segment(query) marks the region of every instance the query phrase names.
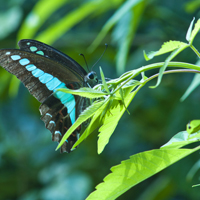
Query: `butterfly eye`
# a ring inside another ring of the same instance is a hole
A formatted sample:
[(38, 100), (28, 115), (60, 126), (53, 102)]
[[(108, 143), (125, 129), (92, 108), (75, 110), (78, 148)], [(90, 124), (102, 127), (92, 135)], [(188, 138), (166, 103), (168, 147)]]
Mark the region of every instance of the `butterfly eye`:
[(95, 74), (91, 73), (88, 75), (89, 79), (94, 79), (94, 75)]

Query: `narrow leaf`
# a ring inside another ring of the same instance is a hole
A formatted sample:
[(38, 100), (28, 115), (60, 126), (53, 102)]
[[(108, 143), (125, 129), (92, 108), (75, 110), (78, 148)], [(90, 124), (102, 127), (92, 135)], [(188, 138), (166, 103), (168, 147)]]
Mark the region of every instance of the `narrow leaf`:
[(50, 16), (50, 15), (61, 7), (65, 4), (66, 4), (68, 0), (65, 1), (61, 0), (58, 0), (54, 1), (37, 1), (37, 2), (32, 10), (28, 15), (21, 27), (18, 34), (18, 40), (26, 38), (33, 38), (38, 30), (42, 25)]
[(190, 38), (189, 42), (190, 40), (190, 44), (192, 44), (195, 37), (198, 32), (199, 32), (200, 28), (200, 19), (198, 19), (197, 23), (196, 23), (194, 28), (191, 34)]
[(145, 4), (145, 1), (142, 1), (136, 5), (122, 16), (120, 20), (119, 20), (113, 33), (113, 37), (116, 44), (117, 42), (118, 49), (116, 57), (116, 66), (118, 74), (124, 73), (129, 51), (134, 38), (135, 37), (135, 33), (139, 24), (141, 16), (143, 12)]
[(195, 18), (195, 16), (191, 22), (186, 35), (186, 39), (189, 43), (190, 42), (191, 34), (193, 25)]
[(106, 4), (105, 0), (102, 0), (98, 1), (87, 1), (87, 2), (80, 5), (74, 10), (73, 10), (63, 17), (58, 21), (40, 33), (36, 38), (37, 40), (42, 41), (49, 44), (53, 43), (56, 39), (60, 37), (67, 31), (84, 19), (89, 16), (93, 13), (97, 12), (98, 9), (99, 11), (99, 7), (104, 6), (102, 5)]
[(89, 48), (89, 51), (93, 51), (100, 43), (102, 40), (113, 26), (120, 20), (123, 16), (124, 15), (133, 7), (142, 1), (144, 0), (128, 0), (130, 1), (125, 1), (124, 3), (113, 15), (106, 23), (103, 27), (101, 31), (96, 38), (92, 44)]
[(56, 150), (60, 148), (61, 146), (73, 132), (75, 130), (85, 121), (94, 115), (96, 111), (97, 110), (105, 103), (102, 101), (99, 102), (95, 102), (90, 106), (85, 109), (79, 116), (77, 120), (75, 122), (68, 130), (65, 134), (60, 142), (57, 147)]
[(158, 149), (139, 153), (130, 157), (130, 159), (123, 161), (118, 165), (111, 168), (112, 173), (111, 173), (104, 178), (104, 182), (96, 186), (96, 190), (88, 196), (86, 200), (111, 200), (115, 199), (132, 187), (136, 185), (146, 179), (157, 173), (176, 162), (183, 158), (200, 149), (199, 147), (192, 149), (178, 149), (166, 150)]
[(100, 73), (102, 81), (102, 83), (104, 87), (104, 89), (108, 92), (106, 93), (110, 94), (110, 90), (108, 88), (107, 83), (106, 83), (104, 74), (101, 67), (100, 68)]
[(76, 90), (72, 90), (67, 88), (61, 88), (59, 89), (55, 90), (57, 91), (61, 91), (63, 92), (72, 94), (77, 95), (88, 98), (97, 98), (102, 97), (108, 94), (101, 91), (92, 89), (93, 88), (81, 88)]

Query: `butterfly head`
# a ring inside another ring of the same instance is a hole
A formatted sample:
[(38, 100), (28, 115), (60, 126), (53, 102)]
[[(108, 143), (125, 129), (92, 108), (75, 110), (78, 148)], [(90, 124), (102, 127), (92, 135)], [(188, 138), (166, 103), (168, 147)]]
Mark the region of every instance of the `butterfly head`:
[(98, 82), (98, 80), (96, 72), (92, 71), (88, 73), (85, 77), (85, 81), (87, 85), (87, 86), (92, 87), (94, 87)]

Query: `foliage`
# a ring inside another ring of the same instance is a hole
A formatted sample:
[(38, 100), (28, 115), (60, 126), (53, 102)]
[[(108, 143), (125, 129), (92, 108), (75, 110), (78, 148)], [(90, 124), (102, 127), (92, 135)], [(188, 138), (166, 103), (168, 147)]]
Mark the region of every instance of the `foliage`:
[[(87, 199), (114, 199), (132, 187), (149, 177), (169, 166), (188, 155), (200, 149), (200, 145), (193, 149), (178, 149), (190, 143), (196, 142), (200, 140), (199, 134), (196, 133), (199, 131), (199, 120), (193, 120), (190, 125), (191, 131), (179, 133), (160, 149), (155, 150), (134, 155), (128, 160), (122, 162), (119, 166), (111, 168), (112, 174), (108, 175), (104, 180), (104, 182), (96, 187), (96, 191), (90, 195)], [(126, 108), (130, 103), (137, 93), (142, 87), (156, 76), (153, 76), (149, 78), (142, 79), (140, 82), (133, 79), (139, 74), (147, 71), (153, 68), (148, 66), (144, 66), (129, 72), (117, 79), (106, 82), (102, 71), (100, 67), (102, 80), (102, 84), (96, 86), (88, 92), (88, 97), (96, 99), (91, 106), (86, 109), (68, 131), (61, 141), (57, 148), (59, 148), (77, 127), (89, 118), (91, 118), (90, 126), (86, 130), (87, 134), (83, 134), (81, 140), (86, 139), (93, 130), (91, 132), (90, 127), (94, 124), (93, 116), (98, 120), (95, 125), (96, 128), (99, 127), (98, 153), (101, 153), (108, 142)], [(200, 71), (200, 67), (195, 65), (191, 66), (186, 63), (170, 63), (170, 60), (186, 48), (191, 47), (200, 58), (199, 52), (193, 46), (192, 42), (200, 29), (200, 18), (195, 25), (195, 27), (192, 31), (193, 20), (188, 30), (186, 37), (189, 43), (185, 43), (177, 41), (172, 41), (164, 43), (160, 50), (156, 52), (152, 52), (148, 54), (144, 53), (145, 58), (151, 59), (156, 56), (173, 51), (162, 65), (159, 72), (157, 86), (161, 81), (161, 79), (168, 65), (179, 67), (187, 68), (188, 72), (199, 73)], [(80, 96), (85, 96), (85, 88), (79, 89), (83, 94), (79, 93)], [(75, 94), (74, 90), (69, 90), (65, 92)], [(95, 96), (100, 89), (102, 90), (102, 94)], [(154, 63), (154, 68), (157, 68), (158, 64)], [(169, 73), (173, 73), (172, 69)], [(76, 147), (77, 143), (73, 146)], [(106, 91), (103, 97), (102, 95)], [(142, 177), (140, 175), (142, 171)]]
[[(0, 27), (0, 48), (13, 48), (19, 39), (33, 38), (54, 46), (79, 61), (78, 53), (87, 49), (93, 53), (86, 59), (93, 64), (104, 47), (103, 43), (107, 42), (110, 46), (101, 61), (105, 76), (113, 78), (130, 69), (119, 78), (104, 82), (92, 90), (88, 89), (73, 91), (90, 98), (94, 98), (93, 103), (79, 118), (70, 131), (87, 119), (91, 117), (91, 122), (74, 147), (81, 144), (78, 149), (71, 154), (62, 156), (57, 152), (53, 152), (54, 147), (50, 139), (50, 135), (38, 121), (38, 103), (25, 92), (16, 78), (10, 75), (0, 68), (0, 121), (1, 154), (0, 167), (0, 198), (5, 199), (67, 199), (85, 199), (94, 188), (108, 172), (108, 168), (123, 160), (119, 165), (111, 168), (111, 173), (97, 186), (97, 190), (89, 195), (88, 199), (98, 199), (99, 194), (107, 198), (132, 199), (133, 195), (137, 199), (199, 199), (199, 193), (190, 186), (198, 183), (198, 171), (200, 167), (199, 154), (192, 153), (197, 151), (196, 143), (199, 139), (199, 132), (195, 132), (198, 125), (191, 123), (195, 119), (199, 119), (198, 93), (191, 93), (199, 86), (199, 64), (188, 64), (195, 62), (196, 57), (186, 49), (191, 49), (198, 55), (199, 36), (195, 37), (199, 29), (199, 19), (193, 30), (194, 20), (192, 21), (186, 37), (187, 43), (181, 42), (189, 23), (194, 15), (199, 17), (198, 9), (200, 5), (198, 0), (189, 1), (183, 1), (180, 7), (176, 1), (113, 0), (109, 1), (104, 0), (92, 1), (20, 1), (11, 2), (3, 0), (0, 6), (0, 19), (3, 32)], [(190, 73), (196, 73), (190, 86), (183, 97), (184, 103), (180, 104), (179, 99), (191, 77)], [(144, 54), (146, 59), (150, 59), (147, 66), (142, 56), (142, 50), (158, 49), (161, 43), (164, 43), (160, 50)], [(187, 156), (191, 155), (170, 168), (148, 179), (146, 179)], [(189, 121), (193, 132), (181, 131)], [(97, 152), (95, 144), (96, 139), (94, 134), (96, 129), (99, 129)], [(155, 88), (153, 80), (158, 77), (156, 90), (149, 90), (148, 86)], [(163, 60), (166, 52), (171, 53), (164, 62), (156, 63), (159, 59)], [(179, 73), (177, 77), (167, 75), (172, 73)], [(170, 62), (175, 58), (184, 62)], [(175, 69), (166, 71), (167, 66)], [(188, 174), (186, 182), (185, 180), (186, 173), (191, 168)], [(159, 74), (155, 74), (156, 69), (160, 69)], [(184, 78), (180, 73), (184, 71)], [(112, 67), (115, 61), (116, 68)], [(103, 80), (104, 75), (100, 73)], [(96, 152), (102, 155), (97, 156)], [(197, 48), (193, 47), (193, 42)], [(69, 132), (64, 137), (68, 137)], [(162, 145), (161, 149), (157, 148)]]

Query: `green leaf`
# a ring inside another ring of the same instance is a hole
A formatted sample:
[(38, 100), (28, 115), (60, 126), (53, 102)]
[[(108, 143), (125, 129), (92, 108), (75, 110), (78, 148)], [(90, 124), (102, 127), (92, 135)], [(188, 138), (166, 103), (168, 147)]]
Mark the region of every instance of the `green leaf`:
[(77, 146), (92, 133), (95, 129), (99, 128), (101, 122), (100, 117), (102, 113), (106, 108), (109, 102), (110, 101), (103, 101), (105, 102), (101, 104), (103, 105), (97, 109), (99, 110), (96, 110), (94, 116), (93, 115), (92, 119), (89, 124), (85, 131), (84, 131), (78, 140), (74, 145), (73, 148), (75, 148)]
[(107, 83), (106, 83), (104, 74), (101, 67), (100, 68), (100, 73), (102, 81), (102, 83), (104, 87), (104, 89), (108, 92), (106, 93), (110, 94), (110, 90), (108, 88)]
[(168, 57), (165, 61), (163, 66), (160, 68), (159, 73), (158, 79), (156, 85), (154, 86), (150, 86), (150, 88), (156, 88), (161, 82), (163, 74), (168, 65), (170, 61), (182, 51), (186, 48), (190, 46), (189, 45), (185, 43), (181, 43), (181, 46), (177, 49), (174, 50)]
[(102, 97), (108, 94), (101, 91), (92, 89), (93, 88), (81, 88), (76, 90), (72, 90), (67, 88), (61, 88), (56, 90), (57, 91), (61, 91), (67, 93), (74, 94), (72, 95), (77, 95), (88, 98), (97, 98)]
[[(38, 30), (42, 25), (50, 16), (51, 14), (67, 3), (67, 0), (65, 1), (61, 0), (58, 0), (54, 1), (37, 1), (33, 9), (29, 14), (22, 25), (19, 31), (18, 36), (18, 40), (26, 38), (33, 38)], [(41, 41), (48, 42), (44, 40), (43, 40)]]
[(125, 108), (128, 114), (130, 115), (130, 113), (127, 108), (125, 104), (123, 91), (122, 88), (120, 88), (119, 93), (121, 97), (121, 102), (122, 100), (123, 105)]
[(100, 43), (109, 31), (123, 16), (124, 15), (131, 9), (138, 4), (144, 0), (128, 0), (130, 1), (125, 1), (124, 3), (113, 15), (106, 23), (103, 27), (101, 31), (96, 38), (92, 44), (89, 48), (89, 51), (94, 51), (94, 50)]
[(188, 13), (193, 14), (196, 12), (197, 9), (197, 12), (200, 6), (200, 1), (198, 0), (193, 0), (191, 1), (187, 1), (184, 6), (185, 7), (185, 11)]
[(193, 25), (195, 18), (193, 18), (192, 22), (191, 22), (186, 35), (186, 39), (189, 43), (190, 42), (191, 34)]
[(104, 182), (96, 186), (96, 190), (89, 195), (86, 200), (110, 200), (115, 199), (132, 187), (136, 185), (146, 179), (157, 173), (176, 162), (183, 158), (200, 149), (199, 147), (192, 149), (178, 149), (166, 150), (158, 149), (139, 153), (130, 157), (130, 159), (123, 161), (118, 165), (111, 168), (112, 173), (111, 173), (104, 178)]
[(196, 185), (191, 186), (194, 187), (200, 186), (200, 184), (196, 184)]
[(85, 109), (79, 116), (77, 120), (75, 122), (68, 130), (65, 134), (60, 142), (57, 147), (56, 150), (60, 148), (65, 141), (73, 132), (74, 131), (85, 121), (93, 116), (98, 109), (104, 104), (104, 101), (99, 101), (101, 102), (95, 102), (90, 106)]
[[(73, 10), (63, 17), (58, 21), (39, 34), (36, 38), (37, 40), (42, 41), (49, 44), (53, 43), (56, 39), (60, 37), (66, 32), (83, 20), (87, 17), (91, 16), (91, 14), (96, 13), (102, 7), (103, 7), (107, 8), (108, 6), (111, 7), (115, 6), (116, 2), (116, 1), (111, 0), (113, 1), (109, 2), (105, 0), (100, 0), (96, 1), (87, 1), (81, 5), (80, 5), (74, 10)], [(117, 3), (118, 5), (118, 0)]]
[(200, 138), (200, 133), (196, 134), (191, 134), (193, 135), (189, 134), (187, 131), (183, 131), (178, 133), (170, 139), (166, 144), (161, 147), (161, 149), (178, 149), (182, 147), (191, 143), (198, 142)]
[(118, 48), (116, 58), (116, 63), (117, 73), (120, 74), (124, 72), (128, 56), (129, 50), (133, 41), (134, 36), (135, 38), (135, 33), (137, 29), (138, 25), (140, 21), (141, 16), (143, 12), (145, 4), (145, 1), (142, 1), (136, 5), (125, 14), (124, 14), (118, 22), (114, 31), (113, 32), (113, 36), (115, 43), (117, 43)]
[(103, 120), (103, 124), (100, 128), (99, 130), (100, 134), (97, 136), (99, 136), (98, 143), (98, 154), (100, 154), (103, 150), (109, 141), (109, 139), (114, 131), (122, 115), (121, 113), (122, 107), (122, 106), (118, 104), (117, 107), (112, 108), (107, 111), (104, 119)]
[(189, 134), (195, 133), (196, 132), (200, 130), (200, 120), (192, 120), (192, 121), (188, 123), (186, 127), (188, 128), (186, 129)]
[(168, 53), (177, 49), (182, 48), (188, 45), (189, 44), (178, 41), (167, 41), (169, 42), (164, 42), (164, 43), (158, 51), (153, 51), (147, 54), (146, 55), (145, 51), (143, 51), (145, 60), (147, 61), (151, 59), (153, 59), (154, 56), (158, 56), (163, 54)]
[(198, 19), (197, 23), (196, 23), (194, 28), (190, 36), (189, 42), (191, 43), (189, 44), (192, 44), (194, 39), (196, 35), (199, 31), (200, 29), (200, 19)]
[(195, 74), (195, 75), (190, 85), (187, 89), (185, 93), (183, 95), (180, 100), (183, 101), (200, 85), (200, 74)]

